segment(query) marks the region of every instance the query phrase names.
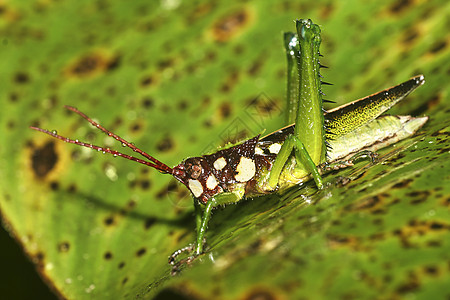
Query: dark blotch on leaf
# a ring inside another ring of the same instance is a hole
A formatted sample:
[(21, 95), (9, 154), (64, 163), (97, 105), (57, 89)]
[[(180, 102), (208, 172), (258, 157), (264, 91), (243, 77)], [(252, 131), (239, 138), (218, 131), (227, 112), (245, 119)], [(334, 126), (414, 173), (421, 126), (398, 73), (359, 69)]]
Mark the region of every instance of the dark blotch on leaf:
[(91, 53), (83, 56), (78, 59), (69, 67), (67, 72), (69, 76), (82, 77), (88, 77), (106, 70), (111, 70), (117, 68), (119, 64), (120, 59), (116, 56), (108, 56), (103, 53)]
[(118, 266), (119, 269), (121, 269), (125, 266), (125, 262), (120, 262)]
[(128, 280), (128, 279), (126, 276), (122, 281), (122, 285), (124, 285)]
[(320, 11), (320, 15), (321, 19), (325, 20), (325, 19), (329, 18), (333, 11), (334, 11), (334, 7), (332, 3), (328, 3), (328, 4), (322, 6), (322, 9)]
[(146, 190), (151, 186), (151, 182), (148, 180), (143, 180), (140, 182), (141, 186), (142, 189)]
[(132, 132), (136, 132), (140, 130), (141, 128), (141, 124), (137, 122), (133, 124), (132, 124), (130, 128)]
[(58, 160), (58, 157), (55, 151), (55, 146), (54, 142), (48, 142), (41, 147), (34, 150), (31, 156), (32, 166), (35, 175), (40, 178), (43, 178), (49, 174), (56, 164)]
[[(186, 292), (186, 288), (182, 291), (178, 292), (178, 291), (166, 288), (159, 292), (158, 293), (153, 299), (156, 300), (168, 300), (166, 299), (175, 300), (187, 300), (196, 299), (191, 294)], [(213, 294), (218, 298), (219, 292)], [(183, 291), (188, 296), (183, 295)]]
[(10, 130), (14, 129), (15, 125), (15, 122), (13, 120), (9, 120), (7, 123), (7, 128)]
[(22, 72), (17, 72), (14, 78), (14, 81), (18, 84), (25, 84), (29, 82), (30, 80), (30, 78), (28, 74)]
[(104, 223), (106, 226), (110, 226), (114, 224), (114, 217), (112, 216), (110, 216), (104, 219)]
[(69, 242), (61, 242), (58, 246), (58, 251), (61, 252), (68, 252), (70, 248), (70, 246)]
[(104, 259), (106, 260), (110, 260), (113, 256), (112, 253), (108, 251), (108, 253), (107, 251), (104, 255)]
[(154, 81), (154, 80), (152, 76), (148, 76), (143, 78), (142, 78), (140, 83), (142, 87), (147, 87), (151, 85)]
[(158, 151), (163, 152), (165, 152), (171, 150), (173, 147), (173, 142), (171, 138), (167, 137), (158, 142), (157, 147)]
[(76, 192), (77, 191), (77, 187), (76, 185), (72, 183), (73, 184), (70, 184), (67, 188), (67, 192), (71, 193), (72, 194)]
[(50, 188), (54, 191), (58, 190), (59, 188), (59, 183), (56, 181), (52, 181), (50, 184)]
[(136, 252), (136, 256), (140, 257), (146, 253), (146, 248), (142, 248), (140, 249)]
[(145, 97), (142, 101), (142, 106), (147, 109), (153, 107), (154, 103), (154, 100), (153, 99), (149, 97)]
[(182, 100), (182, 101), (178, 103), (178, 106), (179, 110), (183, 110), (182, 111), (186, 109), (188, 106), (188, 102), (186, 100)]
[(431, 240), (427, 242), (427, 246), (430, 247), (441, 247), (441, 245), (442, 245), (440, 240)]
[(406, 179), (393, 185), (392, 188), (397, 189), (397, 188), (400, 189), (405, 188), (414, 180), (410, 179)]
[(12, 102), (17, 102), (17, 101), (19, 98), (19, 96), (15, 93), (11, 93), (9, 96), (9, 100)]
[(424, 269), (425, 273), (430, 275), (434, 276), (438, 275), (438, 268), (434, 266), (425, 266)]
[(440, 230), (446, 227), (444, 224), (436, 222), (432, 222), (430, 225), (430, 228), (433, 230)]
[(409, 281), (401, 285), (397, 288), (397, 291), (401, 294), (406, 294), (414, 291), (418, 289), (419, 287), (419, 283), (415, 281)]
[(439, 52), (447, 47), (447, 42), (446, 40), (442, 40), (435, 43), (430, 50), (430, 54), (431, 53), (435, 54)]
[(224, 119), (230, 116), (232, 107), (230, 103), (224, 102), (226, 103), (222, 103), (220, 107), (220, 113), (222, 117)]
[(44, 266), (45, 256), (43, 252), (39, 251), (32, 257), (33, 262), (40, 268), (43, 268)]
[(130, 209), (134, 208), (136, 205), (136, 201), (134, 200), (130, 200), (127, 204), (127, 208)]
[(229, 40), (239, 33), (245, 26), (249, 22), (250, 18), (250, 14), (243, 9), (232, 14), (226, 16), (222, 18), (215, 23), (212, 28), (213, 38), (217, 41), (221, 42), (225, 42)]
[(162, 70), (172, 67), (174, 63), (174, 60), (172, 58), (169, 58), (162, 60), (158, 62), (158, 67), (161, 71)]
[(397, 0), (391, 7), (390, 9), (392, 13), (396, 14), (401, 13), (412, 4), (413, 1), (411, 0)]
[(405, 194), (410, 197), (417, 198), (426, 199), (430, 194), (430, 192), (425, 190), (426, 191), (415, 191)]
[(265, 290), (263, 290), (259, 288), (249, 292), (251, 293), (243, 298), (246, 300), (274, 300), (278, 299), (275, 294), (274, 295), (271, 291)]
[(144, 227), (147, 231), (154, 223), (155, 225), (156, 219), (157, 218), (152, 217), (146, 219), (144, 225)]
[(406, 31), (403, 39), (403, 43), (405, 44), (409, 44), (413, 42), (419, 35), (419, 33), (417, 29), (416, 28), (412, 28)]

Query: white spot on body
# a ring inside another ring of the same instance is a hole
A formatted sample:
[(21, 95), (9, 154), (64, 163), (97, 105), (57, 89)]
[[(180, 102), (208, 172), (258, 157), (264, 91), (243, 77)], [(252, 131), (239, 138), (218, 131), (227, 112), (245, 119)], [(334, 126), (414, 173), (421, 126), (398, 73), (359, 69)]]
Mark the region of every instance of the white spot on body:
[(212, 174), (207, 178), (206, 185), (209, 190), (213, 190), (217, 185), (218, 183), (215, 177)]
[(255, 154), (263, 155), (264, 153), (262, 149), (258, 147), (256, 147), (255, 150)]
[(278, 154), (281, 148), (281, 144), (277, 143), (275, 143), (271, 145), (268, 148), (269, 152), (273, 154)]
[(246, 182), (253, 178), (255, 174), (256, 170), (255, 162), (251, 159), (246, 157), (241, 157), (240, 161), (236, 168), (237, 175), (235, 177), (236, 180), (240, 182)]
[(203, 191), (203, 188), (201, 184), (198, 180), (195, 180), (189, 179), (188, 183), (189, 187), (189, 188), (195, 197), (197, 198), (202, 195)]
[(224, 157), (221, 157), (217, 159), (213, 164), (214, 168), (217, 170), (222, 170), (227, 164), (227, 163)]

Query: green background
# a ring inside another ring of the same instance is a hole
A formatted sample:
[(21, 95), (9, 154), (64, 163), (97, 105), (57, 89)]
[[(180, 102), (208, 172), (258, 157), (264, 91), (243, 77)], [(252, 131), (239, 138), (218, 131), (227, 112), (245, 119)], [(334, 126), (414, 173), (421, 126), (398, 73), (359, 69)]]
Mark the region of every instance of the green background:
[[(450, 226), (449, 221), (449, 134), (450, 6), (446, 1), (246, 1), (235, 5), (228, 2), (134, 1), (41, 1), (0, 1), (0, 104), (0, 206), (4, 228), (19, 242), (43, 278), (60, 296), (77, 299), (174, 297), (199, 299), (378, 298), (445, 299), (449, 297)], [(383, 160), (374, 167), (363, 161), (353, 168), (324, 176), (329, 188), (317, 193), (311, 183), (283, 194), (257, 198), (215, 211), (207, 235), (210, 251), (173, 278), (166, 260), (169, 254), (194, 240), (193, 205), (187, 190), (169, 177), (141, 165), (57, 141), (28, 128), (29, 124), (56, 131), (60, 134), (131, 153), (75, 115), (64, 110), (63, 105), (73, 105), (172, 167), (186, 157), (202, 154), (230, 140), (275, 130), (283, 125), (285, 82), (285, 55), (282, 48), (282, 32), (293, 30), (296, 18), (310, 18), (322, 27), (322, 63), (330, 67), (321, 73), (335, 86), (323, 88), (328, 98), (342, 104), (399, 83), (416, 74), (425, 74), (426, 84), (390, 111), (394, 114), (429, 115), (430, 120), (418, 135), (379, 152)], [(47, 288), (32, 285), (24, 273), (17, 246), (2, 238), (2, 298), (28, 299)], [(354, 179), (345, 186), (338, 185), (338, 175)]]

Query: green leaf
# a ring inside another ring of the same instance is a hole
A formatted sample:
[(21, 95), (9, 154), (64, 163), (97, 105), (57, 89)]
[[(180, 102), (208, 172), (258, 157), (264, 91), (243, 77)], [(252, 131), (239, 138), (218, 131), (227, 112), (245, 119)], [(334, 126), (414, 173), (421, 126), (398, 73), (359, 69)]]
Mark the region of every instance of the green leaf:
[[(449, 225), (449, 149), (448, 71), (450, 67), (448, 32), (449, 5), (446, 1), (363, 3), (355, 0), (336, 3), (321, 1), (295, 2), (249, 1), (244, 4), (130, 1), (126, 2), (42, 1), (31, 4), (15, 1), (1, 4), (1, 83), (2, 109), (0, 113), (0, 206), (4, 225), (23, 247), (47, 283), (61, 296), (73, 299), (96, 298), (145, 299), (163, 295), (228, 299), (260, 297), (295, 298), (393, 298), (407, 296), (432, 299), (448, 297)], [(335, 86), (323, 89), (328, 98), (341, 104), (376, 92), (422, 72), (427, 83), (390, 111), (396, 114), (429, 115), (430, 120), (417, 136), (380, 151), (383, 162), (372, 166), (364, 162), (325, 177), (328, 188), (316, 193), (313, 183), (290, 190), (288, 194), (260, 197), (215, 211), (206, 236), (211, 251), (171, 278), (167, 255), (195, 240), (193, 206), (188, 191), (167, 176), (135, 163), (60, 142), (28, 129), (29, 125), (38, 125), (66, 136), (129, 152), (72, 113), (61, 108), (64, 104), (76, 107), (170, 166), (189, 156), (201, 154), (238, 136), (242, 138), (277, 129), (282, 124), (285, 87), (285, 56), (282, 45), (282, 32), (291, 30), (295, 18), (310, 18), (322, 28), (322, 63), (330, 67), (321, 74)], [(338, 175), (352, 179), (347, 185)]]

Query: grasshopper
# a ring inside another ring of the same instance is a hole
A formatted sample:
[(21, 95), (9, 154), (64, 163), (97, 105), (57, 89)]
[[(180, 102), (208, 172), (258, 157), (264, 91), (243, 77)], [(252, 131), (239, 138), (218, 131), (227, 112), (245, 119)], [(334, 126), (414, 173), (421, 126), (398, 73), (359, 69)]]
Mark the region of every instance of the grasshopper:
[(106, 129), (75, 108), (69, 106), (65, 107), (81, 116), (102, 131), (141, 155), (144, 159), (121, 153), (106, 147), (102, 147), (60, 136), (55, 132), (35, 127), (31, 128), (66, 142), (90, 148), (134, 161), (149, 166), (165, 174), (169, 174), (189, 189), (193, 196), (196, 215), (197, 235), (195, 243), (173, 253), (169, 258), (169, 263), (174, 264), (178, 255), (186, 251), (193, 252), (191, 259), (203, 253), (205, 233), (213, 209), (219, 206), (240, 202), (244, 197), (253, 197), (276, 192), (299, 184), (313, 178), (318, 189), (323, 189), (321, 174), (331, 169), (336, 169), (352, 165), (355, 159), (368, 155), (373, 158), (376, 150), (413, 135), (427, 121), (429, 117), (393, 116), (379, 116), (384, 112), (403, 99), (410, 93), (425, 82), (423, 75), (418, 75), (400, 84), (329, 111), (324, 111), (321, 87), (324, 83), (320, 74), (319, 49), (321, 39), (319, 26), (308, 19), (296, 20), (296, 33), (289, 32), (283, 35), (288, 67), (287, 93), (288, 113), (288, 122), (292, 124), (263, 137), (258, 135), (240, 143), (222, 148), (213, 153), (186, 159), (172, 168), (168, 166), (124, 139)]

